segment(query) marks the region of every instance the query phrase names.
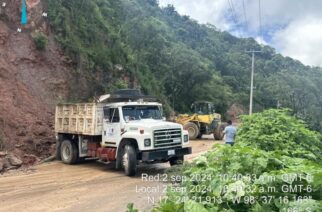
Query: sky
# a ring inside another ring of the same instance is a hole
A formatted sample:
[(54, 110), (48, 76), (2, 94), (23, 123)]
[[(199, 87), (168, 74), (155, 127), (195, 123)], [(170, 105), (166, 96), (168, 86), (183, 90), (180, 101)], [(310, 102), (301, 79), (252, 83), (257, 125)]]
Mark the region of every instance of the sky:
[(238, 37), (254, 37), (259, 43), (272, 46), (282, 55), (291, 57), (300, 61), (306, 65), (315, 66), (322, 66), (322, 0), (158, 0), (161, 7), (165, 6), (169, 4), (173, 5), (180, 14), (189, 16), (200, 23), (204, 24), (209, 23), (215, 26), (222, 31), (228, 31)]

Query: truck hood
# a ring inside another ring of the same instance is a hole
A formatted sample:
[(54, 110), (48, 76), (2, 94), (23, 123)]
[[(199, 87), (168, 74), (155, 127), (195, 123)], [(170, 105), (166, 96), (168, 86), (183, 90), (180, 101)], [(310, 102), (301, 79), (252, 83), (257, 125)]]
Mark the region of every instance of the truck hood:
[(130, 121), (126, 124), (126, 128), (133, 128), (150, 129), (154, 130), (156, 129), (160, 129), (177, 128), (182, 128), (182, 125), (176, 123), (159, 120), (149, 119), (143, 119), (139, 120)]

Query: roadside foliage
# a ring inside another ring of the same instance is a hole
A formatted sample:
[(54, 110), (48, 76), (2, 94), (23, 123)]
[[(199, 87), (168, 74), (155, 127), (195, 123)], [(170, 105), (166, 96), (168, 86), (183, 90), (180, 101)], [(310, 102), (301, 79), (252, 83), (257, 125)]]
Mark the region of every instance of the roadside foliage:
[(232, 147), (228, 145), (215, 145), (213, 149), (198, 158), (191, 164), (183, 166), (180, 171), (176, 170), (172, 175), (182, 175), (182, 181), (172, 186), (184, 188), (184, 192), (176, 192), (170, 187), (164, 200), (153, 210), (154, 212), (165, 211), (256, 211), (322, 211), (322, 174), (321, 151), (321, 135), (306, 128), (304, 123), (290, 115), (288, 110), (278, 110), (273, 109), (243, 117), (243, 123), (239, 129), (236, 144)]

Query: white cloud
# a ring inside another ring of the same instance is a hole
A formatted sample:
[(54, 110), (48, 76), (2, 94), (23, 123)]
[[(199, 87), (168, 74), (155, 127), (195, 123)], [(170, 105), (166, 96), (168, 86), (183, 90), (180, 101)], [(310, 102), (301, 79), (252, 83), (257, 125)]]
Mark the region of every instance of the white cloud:
[(292, 57), (301, 61), (305, 64), (320, 66), (322, 67), (322, 19), (317, 19), (308, 17), (308, 18), (303, 19), (295, 21), (289, 24), (286, 28), (275, 33), (273, 37), (272, 44), (280, 50), (282, 54)]
[[(241, 36), (245, 37), (245, 35), (253, 37), (262, 44), (268, 43), (277, 49), (278, 51), (287, 56), (293, 57), (308, 65), (322, 65), (322, 57), (319, 48), (322, 48), (322, 33), (321, 29), (322, 23), (322, 1), (314, 0), (260, 0), (261, 4), (261, 17), (262, 29), (264, 36), (264, 40), (259, 33), (259, 7), (258, 0), (244, 0), (245, 6), (245, 14), (243, 8), (243, 0), (230, 0), (233, 4), (237, 16), (238, 24), (234, 23), (228, 0), (159, 0), (161, 6), (165, 6), (168, 4), (173, 4), (179, 13), (187, 15), (201, 23), (210, 23), (222, 30), (226, 30), (237, 36)], [(246, 14), (247, 26), (244, 18)]]
[(254, 38), (259, 44), (264, 45), (269, 45), (262, 37), (258, 36)]
[(220, 20), (223, 16), (227, 6), (226, 1), (227, 0), (218, 0), (214, 1), (204, 0), (189, 0), (191, 1), (183, 0), (159, 0), (159, 3), (161, 7), (167, 6), (168, 4), (173, 5), (174, 5), (176, 9), (180, 14), (184, 15), (188, 15), (193, 19), (197, 20), (201, 23), (210, 23), (212, 24), (216, 23), (216, 27), (221, 29), (224, 30), (228, 30), (230, 23), (228, 23), (224, 21), (220, 21)]

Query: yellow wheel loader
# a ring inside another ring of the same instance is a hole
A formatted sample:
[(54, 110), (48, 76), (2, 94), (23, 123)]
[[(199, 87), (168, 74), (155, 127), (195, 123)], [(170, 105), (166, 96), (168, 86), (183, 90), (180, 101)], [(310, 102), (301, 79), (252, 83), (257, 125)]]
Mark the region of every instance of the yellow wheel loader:
[(182, 124), (184, 129), (188, 131), (190, 140), (198, 138), (198, 139), (202, 137), (202, 135), (208, 135), (213, 133), (215, 140), (223, 140), (223, 131), (226, 125), (221, 122), (221, 114), (215, 113), (215, 109), (213, 103), (204, 101), (200, 101), (192, 104), (191, 108), (193, 112), (193, 115), (185, 114), (181, 114), (177, 116), (175, 121), (180, 124)]

